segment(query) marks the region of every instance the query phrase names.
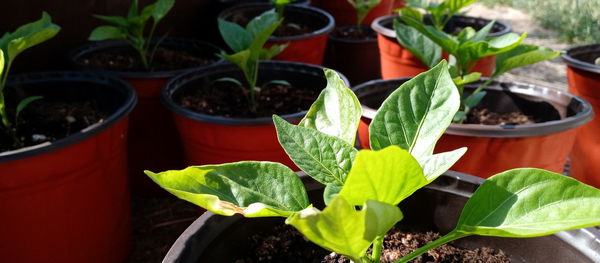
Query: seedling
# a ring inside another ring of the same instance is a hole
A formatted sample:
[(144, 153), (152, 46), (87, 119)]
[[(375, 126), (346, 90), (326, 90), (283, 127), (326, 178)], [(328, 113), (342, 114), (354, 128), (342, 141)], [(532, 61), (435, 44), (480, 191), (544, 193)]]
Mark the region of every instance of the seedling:
[[(248, 217), (286, 217), (286, 223), (292, 225), (313, 242), (326, 249), (342, 254), (357, 263), (379, 263), (384, 234), (404, 217), (397, 205), (417, 190), (433, 181), (448, 169), (466, 152), (466, 147), (449, 152), (433, 154), (435, 144), (450, 123), (460, 105), (459, 95), (444, 61), (429, 71), (419, 75), (402, 85), (388, 97), (379, 110), (369, 128), (372, 150), (357, 150), (352, 146), (361, 114), (360, 103), (335, 72), (325, 69), (328, 84), (299, 125), (290, 124), (278, 116), (273, 117), (280, 143), (296, 165), (317, 181), (325, 185), (324, 198), (327, 206), (322, 212), (310, 205), (306, 191), (297, 175), (290, 169), (280, 163), (251, 161), (214, 165), (192, 166), (183, 170), (158, 173), (145, 172), (158, 184), (171, 193), (217, 214), (229, 216), (239, 214)], [(396, 261), (407, 262), (430, 249), (459, 238), (471, 235), (510, 237), (531, 237), (551, 234), (563, 230), (591, 226), (600, 224), (600, 190), (559, 174), (537, 169), (515, 169), (492, 176), (480, 186), (467, 203), (455, 229), (443, 237)]]
[[(419, 1), (409, 1), (410, 6), (399, 11), (404, 24), (394, 20), (394, 27), (399, 43), (422, 61), (430, 68), (437, 64), (441, 57), (442, 50), (448, 54), (450, 62), (450, 72), (459, 91), (461, 99), (461, 107), (454, 119), (455, 122), (463, 122), (469, 110), (478, 105), (485, 94), (484, 88), (505, 72), (523, 66), (554, 58), (562, 54), (549, 48), (522, 44), (527, 34), (520, 35), (513, 33), (509, 33), (496, 37), (487, 37), (495, 22), (494, 20), (478, 31), (470, 27), (465, 27), (456, 35), (449, 34), (443, 31), (445, 25), (453, 15), (457, 13), (463, 8), (477, 1), (475, 0), (447, 0), (437, 5), (426, 5)], [(473, 72), (473, 67), (478, 60), (496, 54), (496, 65), (494, 73), (472, 93), (467, 97), (463, 96), (464, 85), (479, 80), (481, 76), (481, 72)], [(429, 14), (425, 16), (415, 8), (422, 8)], [(428, 17), (433, 25), (427, 25)]]
[(43, 42), (55, 36), (61, 28), (51, 22), (51, 17), (44, 11), (40, 20), (22, 26), (12, 33), (5, 33), (0, 39), (0, 117), (2, 121), (2, 130), (10, 137), (13, 145), (17, 148), (23, 147), (23, 143), (17, 135), (17, 125), (19, 115), (27, 105), (34, 101), (43, 98), (40, 96), (33, 96), (25, 98), (18, 103), (15, 112), (14, 120), (11, 120), (7, 113), (4, 92), (5, 87), (10, 69), (13, 62), (17, 55), (27, 49)]
[(275, 5), (275, 9), (279, 19), (283, 19), (284, 17), (284, 12), (285, 6), (291, 3), (293, 1), (291, 0), (271, 0), (271, 2)]
[(361, 25), (364, 19), (369, 12), (381, 2), (381, 0), (347, 0), (353, 7), (355, 10), (357, 14), (357, 28), (359, 32), (362, 30)]
[(235, 84), (240, 86), (244, 91), (251, 111), (255, 113), (257, 106), (258, 90), (256, 87), (259, 65), (259, 60), (267, 60), (280, 53), (288, 45), (274, 45), (269, 48), (262, 48), (268, 39), (281, 23), (282, 19), (278, 17), (274, 10), (269, 10), (251, 20), (245, 28), (237, 24), (221, 19), (218, 20), (219, 28), (221, 35), (226, 43), (235, 53), (229, 55), (223, 51), (218, 55), (226, 60), (231, 62), (238, 66), (242, 71), (245, 77), (247, 86), (245, 88), (237, 81), (231, 81)]
[[(132, 47), (136, 50), (145, 69), (150, 70), (152, 65), (154, 55), (156, 50), (164, 36), (152, 46), (151, 42), (154, 36), (154, 32), (158, 24), (168, 13), (174, 4), (174, 0), (158, 0), (154, 3), (146, 6), (140, 12), (138, 6), (138, 0), (133, 0), (126, 17), (116, 16), (112, 16), (94, 15), (95, 17), (113, 25), (103, 25), (95, 28), (91, 33), (88, 39), (91, 41), (116, 40), (124, 40)], [(146, 26), (151, 17), (152, 19), (152, 24), (147, 36), (144, 36)]]

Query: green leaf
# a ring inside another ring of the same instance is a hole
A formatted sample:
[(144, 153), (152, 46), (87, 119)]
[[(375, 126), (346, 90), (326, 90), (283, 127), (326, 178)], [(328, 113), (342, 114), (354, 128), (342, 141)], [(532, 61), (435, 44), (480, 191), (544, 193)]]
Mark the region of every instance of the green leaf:
[[(481, 58), (489, 56), (503, 53), (515, 48), (526, 38), (526, 32), (520, 36), (516, 34), (512, 33), (507, 34), (493, 38), (489, 41), (482, 41), (474, 43), (467, 45), (461, 46), (459, 51), (456, 51), (460, 54), (468, 54), (473, 61), (476, 61)], [(461, 59), (460, 55), (459, 54), (459, 59)]]
[(464, 102), (464, 105), (469, 108), (472, 108), (478, 105), (483, 98), (484, 98), (487, 93), (486, 91), (480, 91), (466, 98)]
[(422, 158), (419, 162), (423, 170), (424, 175), (429, 183), (433, 181), (445, 172), (447, 171), (466, 153), (467, 149), (466, 147), (462, 147), (453, 151), (436, 154), (428, 156)]
[(7, 64), (11, 64), (11, 61), (19, 54), (25, 50), (49, 39), (55, 36), (61, 28), (51, 22), (51, 17), (44, 11), (40, 20), (21, 26), (14, 32), (10, 34), (5, 34), (0, 41), (0, 49), (2, 49), (6, 52), (7, 60), (6, 58)]
[(436, 65), (440, 61), (441, 57), (441, 48), (436, 44), (424, 35), (415, 29), (411, 27), (394, 20), (393, 23), (394, 29), (396, 33), (397, 40), (404, 48), (408, 50), (414, 55), (420, 59), (425, 65), (430, 68)]
[(494, 24), (495, 24), (495, 20), (493, 20), (477, 32), (470, 40), (475, 43), (486, 39)]
[(158, 1), (154, 3), (154, 7), (151, 14), (154, 20), (155, 25), (157, 23), (166, 16), (166, 14), (170, 11), (174, 4), (174, 0), (158, 0)]
[(445, 0), (444, 2), (447, 7), (450, 11), (452, 13), (456, 13), (462, 9), (478, 1), (479, 0)]
[(506, 237), (533, 237), (551, 234), (559, 231), (579, 228), (600, 225), (600, 190), (563, 175), (539, 169), (526, 168), (507, 171), (493, 176), (486, 180), (476, 191), (468, 201), (463, 210), (456, 228), (460, 233)]
[(414, 157), (408, 152), (396, 146), (391, 146), (379, 151), (361, 150), (356, 156), (350, 172), (339, 195), (343, 197), (352, 205), (361, 205), (368, 200), (374, 200), (390, 204), (395, 205), (423, 186), (427, 184), (422, 168)]
[(266, 49), (262, 49), (258, 50), (259, 54), (259, 60), (269, 60), (280, 53), (286, 48), (288, 47), (289, 43), (285, 43), (287, 44), (277, 45), (272, 45), (270, 48)]
[(418, 159), (432, 154), (436, 143), (451, 122), (460, 105), (460, 99), (457, 89), (449, 75), (446, 62), (443, 61), (429, 71), (422, 73), (403, 84), (397, 89), (385, 100), (371, 123), (369, 128), (371, 148), (375, 150), (382, 149), (390, 145), (397, 145), (409, 152)]
[(383, 236), (394, 224), (402, 219), (402, 214), (399, 208), (395, 206), (370, 200), (365, 203), (363, 209), (358, 211), (344, 199), (338, 196), (322, 212), (315, 208), (308, 208), (297, 213), (287, 219), (286, 223), (292, 225), (297, 229), (306, 237), (314, 243), (330, 251), (333, 251), (346, 256), (355, 262), (363, 262), (359, 259), (364, 257), (367, 250), (377, 236)]
[(347, 87), (336, 71), (329, 69), (323, 69), (327, 80), (327, 84), (326, 88), (322, 90), (318, 98), (311, 106), (307, 114), (301, 121), (299, 125), (305, 127), (317, 130), (328, 135), (340, 138), (353, 146), (362, 113), (361, 105), (355, 94)]
[(261, 86), (265, 87), (271, 85), (279, 85), (288, 86), (292, 86), (288, 81), (284, 80), (271, 80)]
[(229, 216), (238, 213), (248, 217), (282, 216), (286, 217), (309, 206), (307, 194), (299, 177), (290, 169), (282, 164), (269, 162), (245, 161), (241, 162), (217, 165), (194, 166), (181, 170), (168, 171), (157, 174), (149, 171), (144, 171), (152, 180), (171, 193), (180, 198), (193, 203), (217, 214)]
[(351, 4), (355, 10), (357, 14), (357, 24), (361, 24), (364, 19), (369, 12), (381, 2), (381, 0), (347, 0), (347, 2)]
[(277, 135), (280, 143), (295, 164), (313, 178), (323, 184), (328, 184), (343, 185), (346, 177), (352, 166), (352, 162), (358, 151), (351, 145), (339, 138), (327, 135), (316, 130), (300, 126), (293, 125), (276, 115), (273, 115), (273, 120), (277, 131)]
[(342, 188), (342, 185), (331, 184), (327, 184), (325, 187), (323, 195), (323, 198), (326, 205), (330, 205), (336, 196), (337, 197)]
[(131, 5), (128, 11), (127, 18), (132, 18), (136, 16), (137, 16), (139, 7), (138, 0), (133, 0)]
[(227, 61), (231, 62), (241, 68), (244, 74), (249, 86), (247, 87), (253, 87), (256, 85), (258, 66), (258, 62), (257, 58), (253, 58), (250, 50), (246, 49), (234, 54), (229, 55), (223, 52), (218, 55)]
[(93, 41), (99, 41), (117, 39), (125, 39), (127, 36), (120, 28), (112, 26), (108, 26), (104, 25), (106, 26), (100, 26), (96, 28), (93, 30), (88, 38), (88, 40)]
[(454, 84), (458, 86), (459, 85), (463, 85), (474, 82), (479, 80), (482, 74), (479, 72), (473, 72), (463, 76), (459, 76), (453, 79)]
[(228, 46), (235, 52), (239, 52), (248, 48), (249, 48), (252, 42), (252, 36), (242, 27), (237, 24), (222, 19), (218, 19), (218, 24), (220, 33), (223, 39)]
[(423, 15), (421, 12), (414, 8), (409, 7), (405, 7), (400, 9), (400, 15), (403, 16), (409, 16), (422, 23), (423, 19)]
[[(94, 15), (94, 17), (104, 21), (108, 23), (110, 23), (123, 28), (127, 28), (131, 26), (131, 24), (128, 19), (123, 17), (117, 16), (108, 16), (98, 15)], [(133, 18), (135, 17), (130, 17)]]
[(412, 27), (426, 36), (438, 45), (449, 54), (454, 54), (458, 48), (459, 44), (457, 40), (452, 36), (443, 32), (443, 31), (439, 30), (432, 26), (424, 25), (419, 21), (411, 17), (407, 16), (402, 16), (403, 21), (408, 25)]
[(226, 82), (231, 83), (237, 86), (242, 87), (243, 87), (243, 84), (238, 80), (234, 78), (228, 77), (223, 77), (213, 81), (216, 82)]
[(546, 47), (537, 47), (539, 46), (521, 44), (515, 48), (507, 52), (496, 55), (496, 69), (493, 76), (498, 76), (515, 68), (536, 63), (542, 61), (552, 59), (562, 54), (558, 52)]
[(267, 11), (256, 17), (249, 22), (246, 27), (246, 31), (249, 33), (252, 38), (256, 38), (258, 36), (264, 31), (269, 29), (272, 25), (277, 24), (279, 19), (277, 14), (274, 9), (272, 9)]
[[(249, 49), (255, 52), (262, 49), (264, 45), (268, 40), (269, 38), (281, 23), (282, 23), (283, 19), (279, 19), (272, 24), (268, 25), (264, 22), (272, 22), (272, 19), (268, 19), (273, 15), (272, 11), (268, 11), (253, 19), (249, 24), (247, 30), (252, 31), (251, 35), (252, 37), (252, 41), (249, 47)], [(250, 27), (254, 20), (261, 21), (261, 22), (256, 24), (254, 29)], [(262, 29), (260, 31), (257, 29)]]
[(24, 109), (31, 103), (35, 101), (44, 98), (41, 96), (30, 96), (20, 101), (17, 106), (15, 114), (15, 123), (18, 119), (19, 115), (22, 111)]
[[(5, 64), (5, 59), (3, 50), (0, 49), (0, 79), (3, 79), (3, 76)], [(0, 88), (0, 92), (1, 94), (3, 88), (1, 85)]]

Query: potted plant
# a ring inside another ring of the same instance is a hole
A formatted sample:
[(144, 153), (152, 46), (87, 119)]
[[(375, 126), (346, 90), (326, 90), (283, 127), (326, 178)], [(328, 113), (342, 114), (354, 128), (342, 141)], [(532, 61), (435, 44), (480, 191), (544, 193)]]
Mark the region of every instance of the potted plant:
[[(535, 237), (593, 225), (600, 223), (600, 190), (568, 177), (547, 171), (528, 168), (505, 171), (488, 179), (478, 186), (458, 181), (465, 188), (477, 188), (465, 205), (453, 227), (443, 212), (462, 209), (454, 203), (446, 203), (452, 208), (436, 210), (433, 214), (407, 215), (412, 221), (431, 222), (433, 217), (442, 219), (448, 231), (444, 236), (412, 251), (402, 251), (402, 239), (384, 240), (385, 234), (405, 216), (398, 205), (418, 190), (434, 181), (467, 151), (465, 147), (439, 154), (433, 154), (433, 148), (459, 108), (460, 97), (447, 69), (444, 61), (431, 70), (414, 78), (403, 85), (386, 100), (374, 120), (373, 127), (377, 127), (375, 150), (357, 150), (352, 146), (361, 111), (356, 97), (330, 72), (326, 72), (332, 85), (328, 86), (299, 125), (293, 125), (274, 114), (273, 118), (281, 144), (292, 159), (311, 178), (325, 186), (322, 195), (326, 207), (321, 210), (312, 205), (300, 178), (290, 169), (278, 163), (247, 161), (217, 165), (192, 166), (180, 171), (168, 171), (160, 173), (145, 172), (157, 183), (180, 198), (201, 206), (218, 215), (253, 217), (281, 217), (309, 240), (327, 250), (336, 252), (327, 256), (340, 260), (341, 255), (355, 262), (407, 262), (443, 244), (470, 236), (519, 237)], [(243, 228), (245, 233), (253, 233), (283, 220), (262, 220), (263, 227), (254, 228), (255, 224), (244, 225), (238, 220), (218, 220), (214, 214), (200, 219), (206, 224), (201, 231), (207, 241), (186, 244), (205, 249), (181, 255), (189, 258), (166, 258), (167, 262), (205, 260), (234, 263), (236, 248), (228, 245), (245, 242), (222, 243), (215, 236), (229, 240), (244, 240), (234, 230)], [(429, 202), (441, 203), (450, 199), (430, 200), (417, 199), (411, 204), (423, 207)], [(582, 252), (573, 257), (592, 262), (594, 255)], [(545, 248), (541, 255), (556, 255), (557, 245)], [(228, 227), (226, 231), (207, 232), (208, 228)], [(396, 242), (396, 250), (390, 251), (389, 242)], [(276, 239), (277, 243), (294, 242), (289, 240)], [(308, 262), (323, 262), (321, 258), (316, 258)], [(431, 96), (417, 96), (424, 91)], [(301, 250), (296, 252), (302, 254), (308, 250)], [(457, 200), (456, 195), (449, 200)]]
[(287, 62), (265, 61), (282, 51), (286, 45), (264, 48), (263, 45), (282, 22), (274, 10), (270, 10), (256, 17), (245, 28), (220, 18), (219, 27), (224, 40), (235, 53), (229, 54), (223, 52), (219, 55), (231, 63), (224, 63), (185, 73), (170, 80), (162, 91), (163, 102), (173, 113), (177, 127), (181, 135), (188, 164), (198, 164), (221, 163), (247, 159), (279, 161), (291, 166), (293, 165), (277, 142), (275, 128), (269, 120), (269, 116), (276, 112), (291, 121), (299, 120), (327, 82), (321, 74), (321, 68), (313, 65)]
[(126, 154), (127, 116), (136, 103), (136, 96), (132, 88), (122, 81), (103, 75), (73, 72), (53, 72), (24, 74), (7, 77), (14, 58), (23, 51), (52, 37), (61, 29), (52, 23), (49, 15), (44, 12), (40, 20), (22, 26), (13, 32), (4, 34), (0, 40), (0, 113), (2, 120), (0, 127), (0, 169), (3, 178), (0, 184), (0, 225), (0, 262), (121, 262), (129, 255), (131, 226)]
[[(134, 0), (126, 16), (104, 16), (96, 15), (96, 17), (109, 24), (97, 27), (91, 32), (89, 40), (94, 41), (71, 52), (70, 59), (80, 69), (103, 71), (117, 76), (132, 85), (141, 99), (132, 113), (129, 143), (129, 166), (132, 185), (135, 191), (142, 194), (156, 194), (158, 189), (144, 177), (142, 172), (144, 167), (154, 167), (158, 169), (173, 169), (182, 165), (182, 146), (169, 111), (160, 104), (160, 90), (168, 79), (189, 69), (201, 67), (221, 62), (214, 54), (220, 50), (211, 44), (196, 40), (177, 38), (155, 37), (155, 28), (168, 13), (174, 4), (174, 0), (159, 0), (140, 9), (138, 1)], [(162, 129), (151, 129), (158, 124)], [(156, 146), (162, 151), (152, 151)]]
[[(347, 25), (354, 24), (357, 19), (357, 14), (351, 1), (346, 0), (312, 0), (311, 5), (324, 10), (333, 16), (337, 25)], [(379, 17), (388, 15), (393, 12), (394, 0), (380, 0), (381, 3), (374, 8), (361, 22), (368, 25), (375, 19)], [(368, 0), (364, 2), (371, 2)]]
[(379, 60), (377, 44), (377, 34), (367, 25), (363, 24), (365, 17), (382, 2), (379, 0), (372, 0), (368, 1), (362, 0), (348, 0), (354, 9), (357, 16), (355, 25), (344, 25), (338, 26), (330, 33), (326, 58), (326, 66), (337, 70), (348, 76), (351, 84), (357, 84), (380, 77)]
[[(600, 48), (600, 44), (592, 44), (588, 45), (570, 47), (562, 57), (567, 64), (567, 74), (569, 89), (572, 93), (585, 99), (590, 102), (594, 110), (598, 112), (600, 105), (599, 97), (594, 88), (600, 86)], [(600, 171), (597, 160), (597, 153), (598, 145), (596, 132), (600, 124), (599, 119), (595, 118), (581, 128), (577, 136), (571, 155), (570, 175), (579, 180), (600, 188), (600, 177), (597, 176), (597, 171)]]
[[(370, 25), (378, 34), (378, 43), (381, 65), (381, 75), (383, 79), (388, 79), (414, 76), (426, 70), (440, 60), (443, 54), (438, 46), (427, 38), (421, 35), (414, 29), (401, 23), (396, 27), (393, 21), (412, 15), (429, 24), (433, 24), (437, 30), (442, 30), (447, 33), (454, 33), (466, 27), (470, 27), (479, 30), (490, 24), (490, 20), (459, 15), (460, 10), (477, 1), (444, 1), (439, 4), (422, 1), (409, 1), (406, 7), (400, 10), (400, 15), (392, 15), (378, 18)], [(495, 55), (482, 58), (473, 66), (473, 70), (481, 73), (485, 76), (490, 76), (494, 69)], [(508, 24), (496, 20), (488, 32), (488, 37), (497, 37), (509, 33), (511, 29)], [(419, 42), (419, 46), (423, 47), (421, 52), (430, 52), (426, 55), (431, 63), (425, 63), (416, 55), (412, 53), (414, 49), (406, 42), (412, 38), (412, 42)], [(427, 13), (424, 17), (423, 12)]]
[(247, 25), (251, 19), (268, 10), (277, 7), (278, 13), (284, 20), (279, 29), (271, 36), (266, 44), (268, 47), (275, 45), (289, 44), (287, 48), (281, 53), (274, 57), (275, 60), (288, 61), (305, 63), (317, 65), (322, 65), (329, 32), (333, 30), (334, 26), (334, 19), (326, 12), (314, 7), (299, 5), (286, 5), (291, 2), (289, 0), (271, 1), (276, 4), (260, 3), (252, 3), (237, 5), (222, 11), (217, 18), (233, 22), (243, 26)]

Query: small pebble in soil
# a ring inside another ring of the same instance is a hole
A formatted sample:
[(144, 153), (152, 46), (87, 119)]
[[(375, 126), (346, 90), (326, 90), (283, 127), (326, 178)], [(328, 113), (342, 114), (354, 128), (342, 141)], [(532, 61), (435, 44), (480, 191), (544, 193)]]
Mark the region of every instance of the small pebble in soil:
[(41, 134), (32, 134), (31, 139), (34, 142), (43, 142), (47, 140), (47, 137), (45, 135)]

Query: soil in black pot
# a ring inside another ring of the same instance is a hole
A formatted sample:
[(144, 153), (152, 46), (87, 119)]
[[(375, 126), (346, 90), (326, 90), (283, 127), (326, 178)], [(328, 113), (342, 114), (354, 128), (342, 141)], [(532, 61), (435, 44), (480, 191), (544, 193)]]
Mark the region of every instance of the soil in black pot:
[(284, 37), (300, 35), (308, 34), (316, 30), (316, 29), (303, 24), (294, 23), (286, 21), (284, 21), (278, 28), (274, 33), (273, 35), (279, 37)]
[[(315, 263), (351, 263), (348, 259), (338, 254), (329, 252), (310, 242), (291, 226), (284, 225), (275, 228), (272, 233), (265, 233), (252, 236), (250, 241), (252, 253), (233, 263), (255, 263), (259, 262), (278, 263), (294, 263), (298, 262)], [(467, 249), (456, 247), (450, 243), (439, 247), (426, 253), (411, 262), (416, 263), (456, 263), (463, 262), (474, 263), (485, 262), (496, 263), (511, 262), (508, 256), (503, 251), (486, 247), (473, 249)], [(381, 260), (383, 262), (392, 262), (422, 246), (440, 237), (439, 233), (427, 232), (416, 232), (402, 231), (395, 227), (386, 235)]]
[[(138, 54), (130, 49), (125, 50), (103, 51), (92, 53), (83, 57), (80, 62), (83, 64), (93, 68), (115, 71), (144, 72), (147, 71), (143, 66)], [(200, 56), (185, 50), (179, 50), (163, 47), (157, 48), (152, 63), (152, 71), (165, 71), (202, 66), (214, 63), (217, 60), (214, 58), (209, 58)]]
[(377, 32), (373, 30), (369, 29), (365, 29), (359, 30), (359, 28), (354, 26), (349, 27), (348, 26), (344, 27), (339, 27), (332, 31), (331, 35), (336, 38), (351, 40), (377, 40)]
[(194, 111), (206, 114), (234, 118), (244, 118), (269, 117), (273, 114), (283, 115), (295, 113), (307, 110), (319, 95), (320, 90), (300, 87), (277, 84), (272, 84), (257, 88), (258, 92), (258, 106), (256, 112), (251, 112), (248, 101), (245, 95), (245, 90), (238, 86), (228, 83), (220, 83), (216, 82), (209, 85), (203, 85), (190, 94), (184, 94), (181, 99), (180, 104), (182, 107), (190, 109)]
[[(20, 113), (18, 121), (16, 125), (17, 129), (17, 135), (22, 141), (24, 145), (20, 146), (13, 143), (5, 133), (0, 133), (0, 152), (17, 149), (21, 147), (26, 147), (66, 137), (96, 123), (102, 122), (105, 118), (107, 114), (99, 110), (99, 107), (93, 102), (89, 101), (85, 102), (61, 103), (41, 99), (31, 103)], [(14, 109), (8, 109), (9, 116), (14, 116)]]
[(533, 116), (529, 116), (519, 112), (499, 113), (491, 111), (486, 109), (475, 108), (469, 111), (465, 124), (472, 124), (495, 125), (515, 125), (530, 124), (535, 123)]

